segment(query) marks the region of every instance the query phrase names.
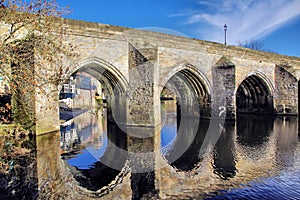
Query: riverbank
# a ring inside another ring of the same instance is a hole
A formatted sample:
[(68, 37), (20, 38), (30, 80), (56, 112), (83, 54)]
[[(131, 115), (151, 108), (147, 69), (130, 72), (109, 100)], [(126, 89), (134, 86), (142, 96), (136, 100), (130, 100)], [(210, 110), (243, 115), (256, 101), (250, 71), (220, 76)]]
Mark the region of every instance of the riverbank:
[(36, 157), (36, 148), (34, 136), (30, 131), (26, 131), (14, 125), (10, 124), (11, 125), (0, 125), (0, 199), (36, 199), (38, 194), (37, 184), (38, 184), (37, 178)]

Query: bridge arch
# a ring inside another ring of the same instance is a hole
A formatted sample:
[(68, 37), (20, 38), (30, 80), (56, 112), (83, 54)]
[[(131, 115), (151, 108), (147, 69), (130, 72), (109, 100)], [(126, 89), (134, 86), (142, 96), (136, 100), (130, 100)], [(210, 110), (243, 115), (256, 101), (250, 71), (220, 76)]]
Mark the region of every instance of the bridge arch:
[[(118, 116), (120, 119), (118, 120), (125, 120), (125, 108), (123, 98), (120, 98), (126, 93), (126, 89), (128, 84), (128, 82), (124, 74), (120, 70), (110, 63), (98, 57), (90, 57), (83, 60), (77, 62), (73, 64), (69, 67), (71, 69), (66, 76), (66, 81), (75, 74), (80, 73), (86, 73), (93, 77), (100, 82), (102, 87), (103, 91), (102, 97), (105, 97), (107, 104), (107, 113), (109, 121), (115, 121), (114, 116)], [(60, 92), (63, 86), (63, 85), (58, 86)]]
[[(181, 104), (189, 105), (189, 107), (194, 111), (188, 111), (190, 114), (198, 110), (201, 117), (209, 118), (210, 116), (211, 87), (209, 82), (206, 76), (200, 71), (195, 67), (189, 64), (183, 64), (174, 68), (168, 74), (161, 82), (160, 86), (160, 94), (167, 88), (171, 89), (176, 95), (178, 106), (181, 101)], [(190, 115), (181, 109), (182, 112), (181, 115), (184, 114)], [(194, 107), (197, 106), (197, 109)]]
[[(125, 115), (125, 108), (123, 100), (121, 97), (126, 93), (126, 89), (128, 82), (124, 74), (112, 64), (98, 57), (91, 57), (83, 60), (78, 61), (70, 66), (70, 70), (68, 74), (66, 74), (66, 81), (69, 81), (69, 78), (79, 73), (85, 73), (84, 75), (88, 74), (100, 82), (103, 89), (105, 90), (106, 104), (103, 108), (92, 110), (92, 112), (85, 112), (83, 118), (77, 117), (81, 124), (82, 120), (84, 125), (79, 125), (84, 133), (90, 133), (85, 135), (85, 137), (93, 137), (92, 135), (101, 131), (97, 121), (99, 116), (103, 116), (106, 130), (102, 130), (106, 135), (106, 147), (101, 150), (104, 152), (101, 156), (97, 152), (86, 149), (93, 158), (94, 159), (99, 159), (88, 169), (77, 169), (68, 170), (70, 177), (74, 180), (73, 184), (82, 194), (94, 197), (98, 197), (106, 193), (121, 182), (123, 177), (129, 172), (125, 165), (127, 148), (127, 139), (125, 133), (116, 125), (114, 117), (119, 112)], [(63, 87), (63, 85), (59, 85), (60, 92)], [(68, 168), (69, 164), (62, 167)], [(95, 118), (90, 118), (86, 116), (92, 116)], [(103, 134), (101, 139), (105, 138)], [(98, 135), (94, 136), (95, 137), (99, 137)], [(73, 132), (79, 132), (78, 130)]]
[(124, 92), (125, 91), (128, 84), (128, 82), (126, 78), (115, 66), (108, 62), (100, 58), (96, 57), (91, 57), (77, 62), (69, 67), (71, 69), (67, 75), (66, 76), (68, 79), (73, 74), (77, 72), (83, 71), (91, 74), (96, 77), (94, 78), (101, 79), (103, 79), (102, 78), (111, 83), (111, 85), (118, 86), (118, 90), (119, 89)]
[(236, 107), (237, 113), (256, 113), (273, 114), (274, 106), (274, 102), (273, 98), (274, 94), (274, 88), (271, 82), (267, 77), (267, 76), (262, 73), (258, 71), (252, 72), (239, 83), (237, 88), (235, 92), (236, 100)]
[[(202, 137), (206, 134), (207, 128), (209, 124), (210, 120), (204, 120), (200, 128), (200, 121), (203, 121), (198, 118), (209, 118), (211, 109), (210, 84), (204, 74), (194, 67), (190, 65), (182, 65), (176, 67), (163, 79), (162, 84), (163, 88), (160, 89), (161, 96), (166, 90), (170, 90), (176, 96), (176, 111), (172, 110), (172, 112), (176, 112), (176, 120), (172, 120), (174, 115), (170, 115), (171, 120), (166, 119), (166, 123), (163, 122), (164, 118), (162, 115), (162, 123), (164, 126), (161, 133), (161, 141), (164, 146), (161, 146), (163, 155), (166, 160), (171, 166), (180, 171), (190, 171), (202, 160), (197, 156), (191, 158), (191, 154), (198, 154), (200, 151), (199, 143)], [(165, 142), (169, 140), (164, 137), (165, 134), (169, 136), (173, 134), (175, 135), (171, 141)], [(177, 127), (171, 128), (174, 122), (174, 121)], [(168, 102), (162, 102), (162, 106)]]
[(187, 71), (200, 81), (201, 81), (207, 91), (207, 92), (210, 96), (211, 92), (211, 86), (209, 81), (207, 77), (199, 70), (195, 67), (191, 65), (187, 64), (184, 64), (176, 66), (168, 73), (168, 75), (163, 78), (160, 85), (162, 86), (160, 92), (162, 91), (164, 86), (166, 85), (168, 81), (178, 73), (182, 71)]

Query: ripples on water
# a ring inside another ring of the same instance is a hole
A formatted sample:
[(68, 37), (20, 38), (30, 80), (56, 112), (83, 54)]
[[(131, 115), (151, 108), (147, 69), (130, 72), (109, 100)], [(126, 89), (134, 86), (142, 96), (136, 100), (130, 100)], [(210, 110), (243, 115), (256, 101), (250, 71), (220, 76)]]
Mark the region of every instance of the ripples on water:
[[(236, 188), (231, 188), (227, 190), (219, 190), (205, 195), (205, 199), (300, 199), (300, 138), (298, 134), (298, 122), (297, 117), (280, 117), (274, 118), (265, 116), (264, 118), (244, 115), (240, 117), (243, 122), (237, 121), (237, 141), (241, 146), (245, 153), (243, 156), (253, 160), (265, 159), (265, 155), (269, 154), (270, 158), (269, 159), (271, 168), (266, 175), (263, 171), (263, 167), (259, 166), (255, 167), (253, 171), (249, 171), (250, 175), (260, 174), (264, 177), (255, 179), (247, 183), (238, 185)], [(240, 126), (247, 120), (248, 126)], [(269, 152), (273, 149), (276, 152)], [(249, 142), (242, 141), (244, 139)], [(245, 137), (249, 137), (248, 139), (243, 138)]]
[(248, 184), (243, 186), (243, 188), (232, 188), (232, 189), (214, 192), (206, 195), (206, 199), (300, 199), (300, 179), (299, 172), (300, 174), (299, 167), (300, 169), (299, 162), (295, 165), (298, 165), (291, 168), (281, 169), (286, 171), (274, 177), (257, 179), (253, 181)]
[[(204, 154), (208, 148), (201, 149), (210, 121), (204, 120), (192, 122), (182, 129), (177, 131), (176, 116), (174, 110), (166, 113), (167, 117), (161, 132), (161, 151), (168, 164), (182, 173), (191, 173), (195, 167), (200, 165), (204, 166), (208, 165), (205, 161), (211, 162), (209, 168), (212, 172), (210, 187), (206, 188), (199, 183), (199, 188), (204, 188), (201, 194), (195, 192), (194, 197), (209, 199), (300, 199), (300, 145), (298, 133), (298, 119), (294, 117), (279, 117), (275, 118), (263, 116), (239, 115), (237, 122), (225, 122), (223, 130), (214, 148), (209, 154)], [(99, 119), (87, 112), (83, 117), (75, 119), (69, 124), (62, 126), (61, 137), (61, 144), (62, 158), (67, 164), (81, 185), (91, 190), (96, 190), (109, 184), (117, 176), (120, 171), (110, 168), (101, 162), (109, 153), (109, 142), (111, 141), (126, 150), (126, 136), (121, 130), (106, 121), (105, 117)], [(179, 152), (183, 141), (188, 141), (191, 145), (183, 152)], [(193, 185), (190, 192), (186, 187), (184, 192), (193, 197)], [(196, 131), (193, 123), (198, 123), (199, 127)], [(117, 138), (115, 133), (119, 134)]]

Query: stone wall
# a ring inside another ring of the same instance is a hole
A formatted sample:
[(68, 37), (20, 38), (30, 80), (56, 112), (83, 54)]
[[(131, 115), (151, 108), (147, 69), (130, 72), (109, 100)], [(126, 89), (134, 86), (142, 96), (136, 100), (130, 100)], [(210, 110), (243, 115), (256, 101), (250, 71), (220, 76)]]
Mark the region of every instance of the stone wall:
[(128, 112), (127, 123), (132, 125), (153, 126), (158, 123), (158, 119), (159, 113), (155, 108), (156, 104), (159, 104), (159, 100), (155, 94), (156, 90), (155, 85), (156, 72), (155, 67), (155, 63), (149, 61), (137, 50), (131, 47), (129, 58), (129, 86), (127, 90), (128, 106)]
[(277, 113), (280, 114), (298, 114), (298, 82), (296, 78), (291, 74), (283, 67), (279, 66), (275, 66), (275, 79), (276, 87), (275, 85), (276, 95), (275, 108)]

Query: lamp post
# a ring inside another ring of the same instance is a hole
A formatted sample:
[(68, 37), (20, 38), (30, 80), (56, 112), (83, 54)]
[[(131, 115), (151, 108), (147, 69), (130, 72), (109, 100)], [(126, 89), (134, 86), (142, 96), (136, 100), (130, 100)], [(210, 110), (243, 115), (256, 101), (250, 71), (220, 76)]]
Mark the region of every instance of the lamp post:
[(225, 38), (225, 46), (226, 44), (226, 36), (227, 28), (228, 28), (226, 24), (225, 24), (223, 28), (224, 28)]

